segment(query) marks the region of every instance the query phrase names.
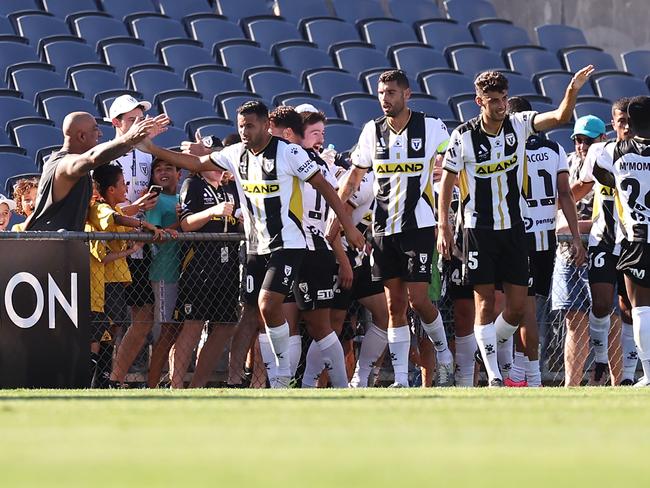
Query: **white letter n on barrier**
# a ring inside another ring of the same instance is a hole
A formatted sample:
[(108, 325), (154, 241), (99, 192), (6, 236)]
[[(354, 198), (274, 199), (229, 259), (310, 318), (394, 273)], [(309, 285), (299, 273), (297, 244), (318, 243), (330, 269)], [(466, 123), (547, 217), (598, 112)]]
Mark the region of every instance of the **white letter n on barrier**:
[(48, 306), (49, 328), (54, 330), (55, 326), (55, 298), (69, 317), (77, 329), (78, 327), (78, 310), (77, 287), (77, 273), (71, 273), (71, 279), (70, 302), (67, 301), (64, 295), (50, 274), (48, 272)]

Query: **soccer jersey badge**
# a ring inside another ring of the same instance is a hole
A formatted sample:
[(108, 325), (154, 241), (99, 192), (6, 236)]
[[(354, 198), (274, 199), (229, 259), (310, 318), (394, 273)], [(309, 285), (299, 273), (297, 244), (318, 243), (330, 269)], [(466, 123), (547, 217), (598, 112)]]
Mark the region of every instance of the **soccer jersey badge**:
[(284, 272), (287, 277), (289, 277), (290, 276), (292, 271), (292, 267), (288, 265), (285, 265), (284, 268)]
[(140, 168), (143, 175), (148, 176), (149, 174), (149, 165), (146, 163), (140, 163)]
[(274, 168), (275, 162), (273, 159), (264, 158), (262, 163), (264, 170), (268, 173), (272, 172)]
[(422, 138), (412, 138), (410, 142), (411, 148), (415, 151), (419, 151), (422, 147)]
[(514, 146), (516, 142), (515, 134), (511, 133), (509, 133), (505, 135), (505, 140), (507, 145), (510, 146)]

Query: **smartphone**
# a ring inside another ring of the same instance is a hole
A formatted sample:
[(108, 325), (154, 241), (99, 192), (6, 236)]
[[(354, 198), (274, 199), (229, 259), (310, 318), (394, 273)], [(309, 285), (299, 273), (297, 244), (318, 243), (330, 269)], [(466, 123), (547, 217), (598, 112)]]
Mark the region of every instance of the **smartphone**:
[(151, 186), (149, 189), (149, 193), (152, 193), (159, 196), (163, 189), (162, 186), (158, 185), (151, 185)]

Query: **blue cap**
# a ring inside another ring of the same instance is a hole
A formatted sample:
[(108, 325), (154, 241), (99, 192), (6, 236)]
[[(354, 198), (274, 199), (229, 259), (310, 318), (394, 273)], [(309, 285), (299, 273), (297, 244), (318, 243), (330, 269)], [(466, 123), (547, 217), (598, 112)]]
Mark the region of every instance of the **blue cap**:
[(587, 115), (577, 119), (575, 123), (573, 132), (571, 136), (572, 140), (577, 135), (583, 135), (592, 139), (596, 139), (606, 133), (606, 125), (601, 119), (593, 115)]

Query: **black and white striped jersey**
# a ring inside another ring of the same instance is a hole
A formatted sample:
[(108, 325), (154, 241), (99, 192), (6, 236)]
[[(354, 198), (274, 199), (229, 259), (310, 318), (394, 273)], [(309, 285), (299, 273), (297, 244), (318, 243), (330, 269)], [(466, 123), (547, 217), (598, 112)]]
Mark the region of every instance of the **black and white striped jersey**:
[(303, 214), (301, 183), (308, 180), (319, 171), (318, 166), (301, 147), (276, 137), (272, 137), (266, 147), (256, 154), (247, 149), (240, 143), (227, 147), (221, 151), (211, 153), (211, 159), (214, 164), (233, 173), (239, 190), (249, 254), (266, 254), (281, 249), (304, 249), (306, 245), (301, 219)]
[(595, 164), (593, 174), (597, 181), (605, 186), (616, 188), (615, 201), (626, 241), (650, 243), (650, 235), (648, 228), (650, 221), (650, 139), (643, 139), (636, 137), (628, 141), (620, 141), (614, 144), (608, 144), (598, 157)]
[(560, 145), (541, 136), (534, 135), (529, 137), (526, 143), (526, 153), (528, 173), (525, 197), (528, 208), (528, 217), (524, 218), (526, 232), (534, 236), (537, 251), (549, 250), (555, 239), (555, 234), (558, 203), (557, 198), (557, 174), (564, 172), (569, 173), (566, 151)]
[(533, 122), (536, 112), (519, 112), (506, 117), (497, 135), (490, 135), (483, 130), (480, 116), (470, 120), (456, 128), (452, 133), (443, 164), (445, 170), (458, 174), (464, 227), (468, 229), (474, 228), (499, 230), (508, 229), (523, 222), (524, 218), (528, 216), (528, 209), (523, 195), (527, 192), (528, 176), (525, 154), (525, 144), (528, 137), (534, 133)]
[(426, 116), (420, 112), (411, 112), (410, 119), (402, 131), (396, 133), (390, 126), (386, 117), (381, 117), (365, 125), (359, 139), (358, 145), (352, 156), (352, 163), (359, 168), (372, 168), (375, 174), (374, 193), (376, 201), (373, 219), (373, 235), (391, 235), (414, 229), (436, 226), (432, 185), (432, 172), (435, 156), (445, 150), (449, 137), (446, 127), (439, 119)]
[[(351, 215), (351, 219), (353, 223), (363, 235), (372, 226), (372, 219), (375, 202), (373, 189), (374, 181), (374, 171), (368, 171), (363, 177), (358, 189), (350, 196), (348, 202), (353, 208)], [(343, 232), (341, 236), (342, 243), (348, 254), (354, 257), (355, 263), (355, 267), (361, 266), (365, 253), (365, 249), (357, 250), (349, 246)], [(343, 182), (350, 170), (341, 173), (338, 179)]]
[(616, 141), (610, 141), (592, 144), (589, 149), (579, 175), (580, 182), (589, 183), (594, 183), (594, 194), (592, 220), (592, 225), (589, 237), (589, 247), (597, 246), (616, 255), (620, 255), (620, 243), (623, 237), (622, 229), (619, 224), (619, 216), (616, 207), (615, 188), (604, 186), (594, 179), (593, 172), (595, 162), (608, 145), (614, 145)]

